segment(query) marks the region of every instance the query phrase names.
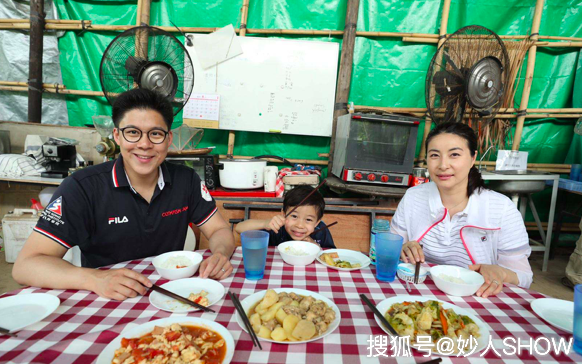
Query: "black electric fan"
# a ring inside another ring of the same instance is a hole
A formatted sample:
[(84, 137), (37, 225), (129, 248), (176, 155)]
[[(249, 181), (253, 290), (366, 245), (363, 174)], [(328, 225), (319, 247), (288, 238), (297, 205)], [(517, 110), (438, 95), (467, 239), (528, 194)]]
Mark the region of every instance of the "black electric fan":
[(425, 98), (430, 117), (436, 123), (453, 121), (458, 122), (462, 121), (464, 115), (468, 113), (471, 119), (486, 122), (492, 120), (497, 113), (501, 105), (505, 87), (508, 83), (509, 60), (507, 50), (499, 36), (487, 28), (473, 25), (461, 28), (447, 38), (445, 42), (439, 47), (430, 64), (426, 79)]
[(188, 53), (183, 44), (173, 35), (158, 28), (147, 26), (139, 26), (123, 32), (114, 39), (105, 50), (100, 67), (100, 80), (103, 92), (109, 103), (113, 104), (114, 100), (120, 93), (136, 88), (143, 88), (155, 91), (166, 97), (171, 101), (175, 115), (182, 109), (188, 100), (192, 91), (194, 80), (194, 74), (192, 62)]

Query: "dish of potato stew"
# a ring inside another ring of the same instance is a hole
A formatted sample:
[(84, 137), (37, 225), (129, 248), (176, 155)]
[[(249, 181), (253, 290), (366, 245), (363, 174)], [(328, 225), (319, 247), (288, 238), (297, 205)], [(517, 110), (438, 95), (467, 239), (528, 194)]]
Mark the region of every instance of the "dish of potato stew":
[(332, 332), (339, 324), (340, 315), (337, 306), (329, 299), (316, 293), (304, 290), (279, 288), (256, 293), (242, 301), (243, 308), (250, 306), (245, 310), (255, 333), (259, 338), (269, 341), (284, 343), (296, 343), (316, 340)]

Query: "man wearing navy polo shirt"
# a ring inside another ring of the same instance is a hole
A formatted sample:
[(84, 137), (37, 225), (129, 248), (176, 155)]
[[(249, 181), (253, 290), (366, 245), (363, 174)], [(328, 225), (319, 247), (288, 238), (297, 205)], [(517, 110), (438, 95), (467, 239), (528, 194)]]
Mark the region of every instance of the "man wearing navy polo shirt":
[[(189, 168), (164, 162), (172, 139), (173, 110), (169, 101), (156, 92), (143, 89), (135, 89), (119, 95), (113, 106), (114, 137), (122, 152), (118, 159), (78, 171), (64, 180), (57, 190), (19, 255), (13, 269), (13, 277), (18, 283), (40, 287), (62, 289), (87, 289), (107, 298), (120, 300), (145, 294), (151, 283), (146, 277), (129, 269), (98, 270), (94, 268), (129, 260), (159, 255), (165, 252), (183, 249), (189, 222), (196, 224), (208, 239), (212, 256), (201, 263), (199, 275), (203, 278), (224, 279), (233, 271), (229, 260), (235, 247), (232, 231), (218, 212), (214, 201), (200, 178)], [(82, 267), (76, 267), (62, 259), (68, 249), (76, 245), (82, 250)]]

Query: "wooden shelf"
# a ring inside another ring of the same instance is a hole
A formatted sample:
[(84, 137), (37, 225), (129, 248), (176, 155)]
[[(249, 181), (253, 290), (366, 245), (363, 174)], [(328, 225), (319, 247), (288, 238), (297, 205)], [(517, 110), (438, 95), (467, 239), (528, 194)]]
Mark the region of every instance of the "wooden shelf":
[(332, 175), (328, 175), (326, 185), (335, 192), (339, 193), (352, 192), (373, 196), (395, 198), (402, 198), (407, 190), (407, 187), (383, 186), (359, 184), (355, 184), (347, 183)]

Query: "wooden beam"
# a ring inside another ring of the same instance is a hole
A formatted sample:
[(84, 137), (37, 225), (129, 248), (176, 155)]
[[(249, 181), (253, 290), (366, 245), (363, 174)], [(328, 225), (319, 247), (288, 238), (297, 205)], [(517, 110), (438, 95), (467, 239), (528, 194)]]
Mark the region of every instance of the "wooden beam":
[[(437, 48), (437, 53), (439, 47), (444, 43), (447, 32), (449, 14), (450, 10), (450, 0), (444, 0), (443, 7), (441, 15), (441, 22), (439, 30), (439, 38)], [(426, 147), (425, 145), (428, 134), (431, 130), (432, 120), (427, 113), (425, 120), (422, 142), (421, 143), (421, 148), (419, 152), (419, 160), (424, 160), (426, 155)]]
[(30, 21), (29, 69), (28, 92), (28, 122), (41, 123), (42, 111), (42, 69), (44, 25), (45, 25), (44, 0), (30, 0)]
[(355, 43), (359, 6), (360, 0), (348, 0), (347, 5), (346, 18), (344, 27), (344, 31), (341, 49), (340, 64), (336, 92), (333, 118), (332, 133), (330, 144), (329, 159), (329, 170), (331, 170), (333, 163), (333, 155), (335, 147), (335, 142), (337, 122), (338, 117), (347, 113), (346, 108), (350, 92), (351, 82), (351, 78), (353, 63), (353, 56)]
[[(537, 46), (533, 45), (528, 52), (528, 59), (526, 71), (526, 74), (520, 106), (520, 110), (527, 110), (528, 105), (535, 65)], [(531, 36), (530, 38), (534, 41), (538, 41), (542, 13), (545, 0), (537, 0), (532, 25)], [(512, 148), (512, 150), (519, 150), (523, 129), (525, 119), (525, 115), (520, 115), (517, 119), (517, 123)]]
[[(289, 162), (297, 164), (320, 165), (328, 165), (328, 161), (324, 160), (297, 159), (287, 158), (286, 158)], [(232, 155), (234, 156), (224, 155), (219, 155), (219, 158), (240, 159), (251, 159), (255, 158), (251, 156), (240, 156)], [(275, 163), (282, 163), (281, 160), (277, 159), (265, 158), (260, 159)]]

